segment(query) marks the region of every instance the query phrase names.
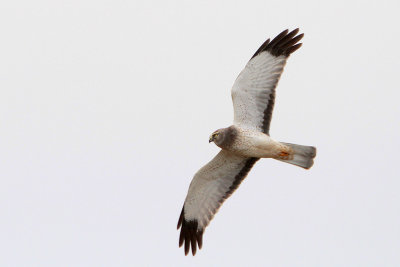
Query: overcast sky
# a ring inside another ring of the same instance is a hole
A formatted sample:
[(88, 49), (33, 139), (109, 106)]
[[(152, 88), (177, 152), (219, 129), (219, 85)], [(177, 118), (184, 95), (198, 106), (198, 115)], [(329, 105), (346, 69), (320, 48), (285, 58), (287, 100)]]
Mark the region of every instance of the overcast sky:
[[(308, 1), (196, 1), (65, 1), (3, 1), (0, 7), (0, 266), (400, 266), (400, 177), (399, 173), (400, 125), (400, 61), (399, 1)], [(247, 61), (264, 41), (285, 29), (297, 27), (305, 34), (302, 47), (290, 57), (277, 89), (277, 95), (270, 133), (275, 140), (316, 146), (318, 151), (314, 167), (307, 171), (291, 165), (269, 159), (259, 161), (239, 188), (222, 207), (204, 234), (204, 246), (195, 257), (186, 257), (178, 244), (176, 225), (188, 187), (194, 173), (220, 150), (207, 141), (211, 131), (231, 124), (233, 117), (230, 88)]]

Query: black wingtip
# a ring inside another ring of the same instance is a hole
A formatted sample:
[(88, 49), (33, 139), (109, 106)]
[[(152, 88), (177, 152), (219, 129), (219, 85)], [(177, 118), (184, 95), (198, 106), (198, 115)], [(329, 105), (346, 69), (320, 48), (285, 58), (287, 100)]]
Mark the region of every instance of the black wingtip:
[(288, 29), (287, 29), (278, 34), (271, 42), (269, 38), (266, 42), (265, 41), (252, 57), (253, 58), (265, 51), (269, 52), (275, 56), (280, 56), (282, 55), (288, 57), (302, 45), (297, 43), (304, 37), (304, 34), (302, 33), (298, 35), (299, 31), (299, 28), (293, 29), (290, 33)]
[(198, 230), (198, 221), (196, 220), (191, 220), (189, 221), (185, 220), (184, 215), (184, 209), (183, 207), (178, 223), (178, 229), (181, 228), (181, 230), (179, 240), (179, 247), (182, 247), (183, 243), (184, 245), (184, 252), (187, 256), (191, 248), (192, 253), (193, 257), (195, 255), (197, 251), (197, 246), (200, 250), (202, 247), (202, 240), (203, 232), (202, 230)]
[(184, 210), (183, 207), (178, 221), (177, 228), (178, 229), (181, 227), (183, 219), (184, 213), (183, 215), (184, 211)]
[(263, 51), (264, 51), (264, 50), (268, 45), (270, 43), (270, 39), (267, 39), (259, 48), (254, 54), (252, 57), (253, 58)]

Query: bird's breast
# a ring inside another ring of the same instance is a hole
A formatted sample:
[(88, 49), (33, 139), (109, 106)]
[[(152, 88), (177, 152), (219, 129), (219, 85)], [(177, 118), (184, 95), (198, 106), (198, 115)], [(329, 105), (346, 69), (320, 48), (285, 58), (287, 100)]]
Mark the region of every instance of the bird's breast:
[(254, 131), (248, 130), (243, 130), (239, 129), (237, 137), (232, 144), (228, 149), (230, 151), (243, 156), (250, 157), (265, 158), (272, 157), (276, 156), (277, 142), (272, 139), (267, 135), (261, 132)]

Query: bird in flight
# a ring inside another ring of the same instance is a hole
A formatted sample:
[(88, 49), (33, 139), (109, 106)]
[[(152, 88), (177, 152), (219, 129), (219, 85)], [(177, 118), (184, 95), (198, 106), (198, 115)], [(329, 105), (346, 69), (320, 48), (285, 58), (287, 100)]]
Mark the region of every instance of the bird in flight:
[(269, 130), (275, 98), (275, 90), (287, 60), (290, 55), (301, 47), (302, 43), (297, 43), (303, 38), (304, 34), (298, 34), (299, 28), (290, 32), (286, 30), (277, 35), (272, 41), (266, 40), (252, 57), (237, 78), (232, 88), (231, 93), (234, 109), (234, 118), (233, 125), (214, 131), (209, 138), (209, 142), (213, 142), (222, 149), (214, 158), (197, 172), (191, 182), (178, 222), (178, 229), (180, 228), (179, 246), (184, 245), (185, 256), (187, 255), (191, 246), (192, 254), (195, 255), (197, 248), (201, 249), (204, 230), (224, 201), (235, 191), (257, 161), (261, 158), (271, 158), (307, 169), (313, 165), (313, 160), (316, 155), (316, 147), (306, 146), (276, 141), (269, 136)]

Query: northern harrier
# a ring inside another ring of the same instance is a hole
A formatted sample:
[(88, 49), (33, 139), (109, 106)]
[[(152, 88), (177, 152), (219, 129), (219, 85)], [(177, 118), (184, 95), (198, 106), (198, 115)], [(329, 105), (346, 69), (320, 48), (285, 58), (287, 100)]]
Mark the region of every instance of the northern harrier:
[(232, 126), (217, 130), (210, 135), (209, 142), (213, 142), (222, 149), (213, 159), (196, 173), (190, 185), (178, 223), (178, 230), (181, 226), (179, 246), (184, 243), (185, 256), (192, 247), (192, 255), (195, 255), (197, 247), (202, 248), (202, 238), (204, 230), (225, 200), (235, 191), (257, 161), (261, 158), (272, 158), (308, 169), (312, 166), (316, 151), (315, 147), (279, 142), (270, 138), (269, 131), (275, 96), (275, 89), (282, 73), (288, 57), (303, 44), (299, 43), (304, 34), (297, 35), (300, 29), (296, 29), (290, 32), (286, 29), (272, 40), (268, 39), (256, 52), (236, 79), (231, 91), (234, 109), (234, 120)]

